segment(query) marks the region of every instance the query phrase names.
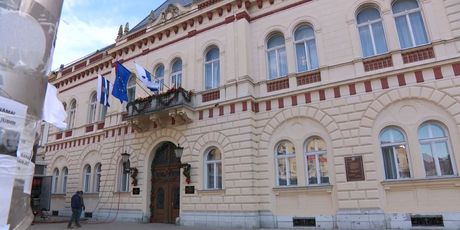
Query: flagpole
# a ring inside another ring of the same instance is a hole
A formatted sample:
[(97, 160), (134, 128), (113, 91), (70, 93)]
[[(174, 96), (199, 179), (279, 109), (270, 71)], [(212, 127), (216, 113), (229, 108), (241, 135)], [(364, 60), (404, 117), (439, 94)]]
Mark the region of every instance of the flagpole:
[(139, 85), (142, 90), (146, 93), (147, 93), (147, 95), (152, 96), (152, 94), (149, 94), (150, 93), (143, 88), (145, 87), (142, 87), (142, 85), (138, 83), (137, 79), (138, 81), (137, 76), (135, 81), (137, 85)]

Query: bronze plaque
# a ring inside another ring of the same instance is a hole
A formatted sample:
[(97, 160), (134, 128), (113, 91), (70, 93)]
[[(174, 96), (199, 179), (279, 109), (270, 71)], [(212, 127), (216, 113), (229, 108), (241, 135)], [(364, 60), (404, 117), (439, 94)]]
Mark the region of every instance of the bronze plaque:
[(346, 175), (347, 181), (361, 181), (365, 180), (364, 170), (362, 156), (353, 156), (351, 157), (344, 157), (345, 161)]
[(140, 193), (140, 188), (133, 188), (132, 193), (134, 195), (139, 195)]
[(193, 186), (185, 186), (185, 194), (194, 194), (195, 192), (195, 187)]

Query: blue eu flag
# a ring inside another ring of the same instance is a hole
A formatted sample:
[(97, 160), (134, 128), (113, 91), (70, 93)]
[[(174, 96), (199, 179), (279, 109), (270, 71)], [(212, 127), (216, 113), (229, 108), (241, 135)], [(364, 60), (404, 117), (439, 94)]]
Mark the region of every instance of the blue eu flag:
[(117, 61), (115, 64), (116, 77), (113, 88), (112, 93), (113, 96), (119, 99), (122, 104), (123, 102), (124, 101), (128, 101), (127, 86), (129, 78), (131, 74), (131, 72), (120, 63)]

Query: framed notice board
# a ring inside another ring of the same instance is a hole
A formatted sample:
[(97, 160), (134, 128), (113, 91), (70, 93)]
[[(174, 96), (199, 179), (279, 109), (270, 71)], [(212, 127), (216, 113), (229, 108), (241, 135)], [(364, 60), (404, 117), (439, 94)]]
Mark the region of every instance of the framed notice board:
[(364, 171), (362, 156), (352, 156), (350, 157), (346, 157), (344, 158), (345, 162), (346, 175), (347, 181), (361, 181), (365, 180), (365, 176)]

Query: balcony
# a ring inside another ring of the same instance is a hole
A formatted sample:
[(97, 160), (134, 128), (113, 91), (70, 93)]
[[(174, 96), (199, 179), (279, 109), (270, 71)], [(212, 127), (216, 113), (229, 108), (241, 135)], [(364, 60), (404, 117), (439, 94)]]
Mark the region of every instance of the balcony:
[(169, 124), (173, 125), (178, 124), (183, 124), (192, 122), (193, 108), (192, 93), (182, 88), (174, 89), (174, 88), (166, 92), (158, 95), (154, 95), (144, 98), (140, 98), (127, 104), (127, 111), (128, 109), (127, 119), (138, 132), (143, 132), (148, 130), (153, 127), (156, 128), (157, 126), (164, 127)]

